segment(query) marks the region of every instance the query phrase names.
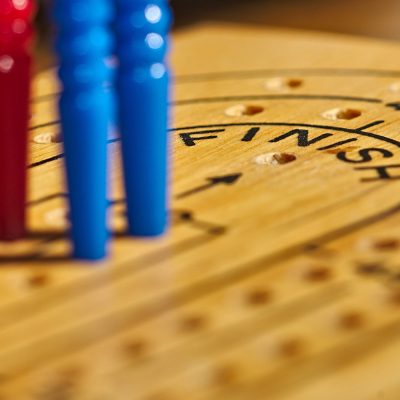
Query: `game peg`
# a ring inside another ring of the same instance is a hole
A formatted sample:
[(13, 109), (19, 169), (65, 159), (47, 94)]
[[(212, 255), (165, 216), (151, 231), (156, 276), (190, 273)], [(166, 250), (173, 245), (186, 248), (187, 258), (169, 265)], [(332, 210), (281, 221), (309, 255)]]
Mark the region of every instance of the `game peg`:
[(26, 232), (26, 197), (27, 133), (28, 129), (31, 63), (30, 45), (33, 35), (31, 21), (34, 10), (34, 0), (27, 0), (18, 2), (10, 0), (0, 0), (0, 142), (0, 240), (14, 240), (22, 238)]
[(117, 54), (119, 61), (116, 86), (119, 103), (119, 126), (121, 135), (129, 233), (136, 236), (154, 236), (164, 233), (167, 223), (167, 175), (168, 153), (167, 124), (167, 108), (169, 77), (168, 68), (165, 62), (165, 57), (167, 50), (167, 36), (170, 26), (171, 16), (167, 0), (117, 0), (116, 30), (117, 34)]
[(54, 12), (59, 31), (56, 46), (60, 60), (59, 76), (63, 84), (63, 90), (59, 104), (66, 162), (66, 171), (69, 194), (71, 230), (75, 258), (90, 260), (102, 259), (106, 254), (108, 236), (107, 227), (107, 138), (111, 115), (111, 98), (104, 83), (110, 80), (110, 70), (105, 59), (110, 55), (113, 44), (108, 27), (112, 19), (112, 11), (111, 2), (107, 0), (56, 0)]

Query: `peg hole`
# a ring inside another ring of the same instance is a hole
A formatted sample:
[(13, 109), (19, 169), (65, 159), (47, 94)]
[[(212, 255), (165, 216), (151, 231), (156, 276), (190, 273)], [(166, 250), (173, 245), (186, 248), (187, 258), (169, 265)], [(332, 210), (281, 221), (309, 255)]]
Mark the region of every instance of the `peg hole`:
[(27, 280), (28, 283), (30, 287), (34, 288), (38, 288), (46, 286), (49, 282), (50, 280), (48, 275), (44, 274), (34, 274), (36, 275), (29, 276)]
[(217, 236), (225, 234), (227, 231), (227, 229), (228, 228), (220, 226), (222, 227), (213, 227), (208, 230), (208, 232), (209, 234)]
[(302, 86), (304, 82), (302, 79), (294, 78), (274, 78), (267, 80), (265, 83), (265, 87), (270, 90), (279, 90), (292, 89), (296, 89)]
[(361, 111), (356, 109), (347, 108), (339, 109), (341, 108), (337, 108), (335, 109), (329, 110), (321, 114), (325, 119), (334, 120), (351, 120), (361, 116), (362, 112)]
[(270, 302), (272, 298), (272, 295), (270, 291), (266, 289), (260, 288), (255, 288), (253, 289), (247, 293), (246, 297), (246, 301), (247, 305), (252, 306), (259, 306), (264, 305)]
[(237, 105), (230, 107), (225, 110), (225, 114), (228, 116), (232, 117), (247, 116), (252, 116), (260, 113), (264, 111), (264, 108), (260, 106), (254, 105), (244, 105), (240, 104), (242, 105)]
[(268, 153), (257, 156), (254, 160), (256, 164), (261, 165), (267, 165), (274, 166), (287, 164), (296, 161), (297, 159), (296, 155), (292, 153), (285, 153), (276, 152), (272, 153)]
[(365, 237), (357, 242), (357, 248), (360, 250), (372, 250), (384, 252), (389, 251), (394, 251), (400, 249), (400, 240), (396, 238), (392, 238), (388, 237), (384, 238), (377, 238)]
[(46, 144), (57, 143), (61, 143), (61, 135), (58, 133), (42, 133), (37, 135), (33, 138), (33, 142), (37, 144)]
[(360, 263), (357, 267), (357, 272), (362, 275), (372, 275), (383, 274), (387, 272), (387, 271), (383, 264), (379, 262), (370, 262), (368, 263)]
[(233, 384), (238, 380), (239, 374), (238, 368), (233, 364), (225, 364), (217, 367), (214, 372), (214, 380), (215, 384), (219, 385), (224, 386), (232, 385)]
[(184, 221), (191, 221), (193, 218), (193, 216), (191, 212), (187, 212), (185, 211), (180, 214), (180, 219)]
[(313, 267), (306, 271), (304, 275), (304, 279), (310, 282), (315, 282), (315, 283), (329, 280), (332, 276), (332, 273), (330, 269), (326, 267), (322, 266), (315, 266), (317, 267)]
[(391, 251), (399, 249), (400, 245), (400, 241), (398, 239), (394, 238), (386, 238), (377, 240), (373, 243), (373, 247), (377, 250), (384, 251)]
[(181, 321), (181, 327), (184, 332), (188, 332), (189, 333), (199, 331), (205, 328), (207, 324), (206, 318), (201, 315), (191, 315), (184, 317)]
[(395, 306), (400, 306), (400, 290), (396, 289), (398, 290), (393, 290), (393, 291), (389, 293), (388, 298), (389, 303)]
[(364, 317), (360, 312), (354, 311), (348, 311), (339, 316), (339, 325), (342, 329), (347, 330), (354, 330), (359, 329), (363, 326), (365, 321)]
[(280, 355), (286, 358), (290, 358), (295, 357), (301, 354), (303, 350), (304, 346), (302, 340), (299, 338), (290, 338), (282, 341), (278, 346), (278, 350)]
[(141, 358), (145, 356), (148, 352), (149, 348), (149, 344), (143, 339), (135, 339), (125, 343), (124, 348), (125, 353), (130, 357), (135, 358)]

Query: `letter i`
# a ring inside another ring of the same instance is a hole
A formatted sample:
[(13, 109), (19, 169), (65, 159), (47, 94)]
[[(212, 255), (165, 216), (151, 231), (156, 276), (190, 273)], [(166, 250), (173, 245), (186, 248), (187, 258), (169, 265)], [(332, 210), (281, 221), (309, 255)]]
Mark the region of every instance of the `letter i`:
[(167, 48), (167, 39), (171, 18), (167, 0), (116, 0), (117, 8), (116, 24), (117, 40), (117, 54), (119, 61), (116, 86), (119, 105), (119, 126), (121, 135), (124, 173), (129, 229), (129, 233), (136, 236), (155, 236), (164, 232), (167, 224), (167, 185), (168, 149), (167, 126), (167, 108), (169, 77), (168, 68), (165, 63)]
[(26, 188), (27, 172), (26, 174), (29, 111), (30, 93), (31, 63), (30, 45), (32, 40), (32, 30), (31, 19), (34, 12), (34, 2), (30, 0), (0, 0), (0, 240), (14, 240), (24, 237), (26, 230)]
[(106, 62), (107, 57), (111, 54), (113, 43), (109, 27), (113, 14), (110, 0), (55, 0), (55, 17), (59, 30), (56, 45), (60, 60), (59, 75), (63, 85), (63, 91), (60, 101), (60, 111), (66, 161), (66, 171), (69, 193), (71, 229), (75, 258), (90, 260), (100, 259), (105, 256), (108, 236), (107, 227), (107, 142), (108, 130), (111, 118), (111, 98), (107, 91), (106, 84), (110, 79), (111, 72)]

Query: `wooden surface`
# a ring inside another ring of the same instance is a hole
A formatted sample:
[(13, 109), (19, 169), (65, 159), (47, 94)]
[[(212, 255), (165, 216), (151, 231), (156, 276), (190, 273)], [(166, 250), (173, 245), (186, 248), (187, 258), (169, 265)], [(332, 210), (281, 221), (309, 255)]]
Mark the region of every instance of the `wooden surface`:
[(173, 0), (177, 27), (197, 21), (211, 21), (245, 23), (266, 26), (292, 28), (353, 34), (392, 39), (400, 39), (400, 32), (398, 20), (400, 9), (400, 4), (398, 0), (337, 0), (333, 1), (321, 0), (222, 0), (215, 1), (208, 0)]
[[(174, 150), (174, 165), (170, 235), (153, 241), (125, 238), (117, 136), (110, 136), (112, 167), (113, 229), (115, 233), (110, 259), (101, 264), (80, 264), (69, 259), (69, 246), (65, 236), (65, 189), (62, 183), (62, 149), (60, 143), (39, 143), (58, 139), (59, 128), (54, 110), (58, 88), (52, 70), (36, 77), (31, 132), (30, 237), (22, 243), (0, 246), (0, 399), (159, 400), (199, 399), (370, 400), (398, 400), (400, 393), (398, 362), (400, 355), (400, 298), (399, 277), (400, 225), (399, 112), (393, 103), (400, 100), (400, 46), (372, 40), (322, 34), (228, 26), (199, 26), (177, 34), (174, 46), (175, 84), (171, 134)], [(217, 183), (210, 178), (233, 176), (231, 183)], [(243, 109), (253, 115), (240, 115)]]

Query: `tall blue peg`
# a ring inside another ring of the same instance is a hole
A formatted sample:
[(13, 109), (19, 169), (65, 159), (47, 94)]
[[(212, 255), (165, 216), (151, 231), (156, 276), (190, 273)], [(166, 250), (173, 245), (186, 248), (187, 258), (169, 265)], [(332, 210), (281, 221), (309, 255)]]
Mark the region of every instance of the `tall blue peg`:
[(105, 59), (111, 54), (113, 43), (108, 27), (113, 17), (112, 7), (109, 0), (56, 0), (54, 14), (59, 29), (56, 45), (60, 60), (59, 75), (63, 85), (63, 90), (59, 104), (66, 162), (66, 171), (69, 194), (71, 230), (75, 258), (89, 260), (100, 259), (106, 255), (108, 234), (106, 221), (107, 211), (107, 136), (111, 115), (111, 98), (104, 83), (110, 80), (110, 71)]
[(165, 61), (167, 49), (167, 37), (171, 20), (171, 16), (167, 0), (116, 0), (117, 10), (116, 20), (118, 69), (116, 86), (119, 103), (119, 126), (121, 135), (124, 173), (129, 229), (129, 233), (136, 236), (155, 236), (163, 233), (167, 225), (167, 182), (168, 162), (167, 109), (169, 78), (168, 68)]

